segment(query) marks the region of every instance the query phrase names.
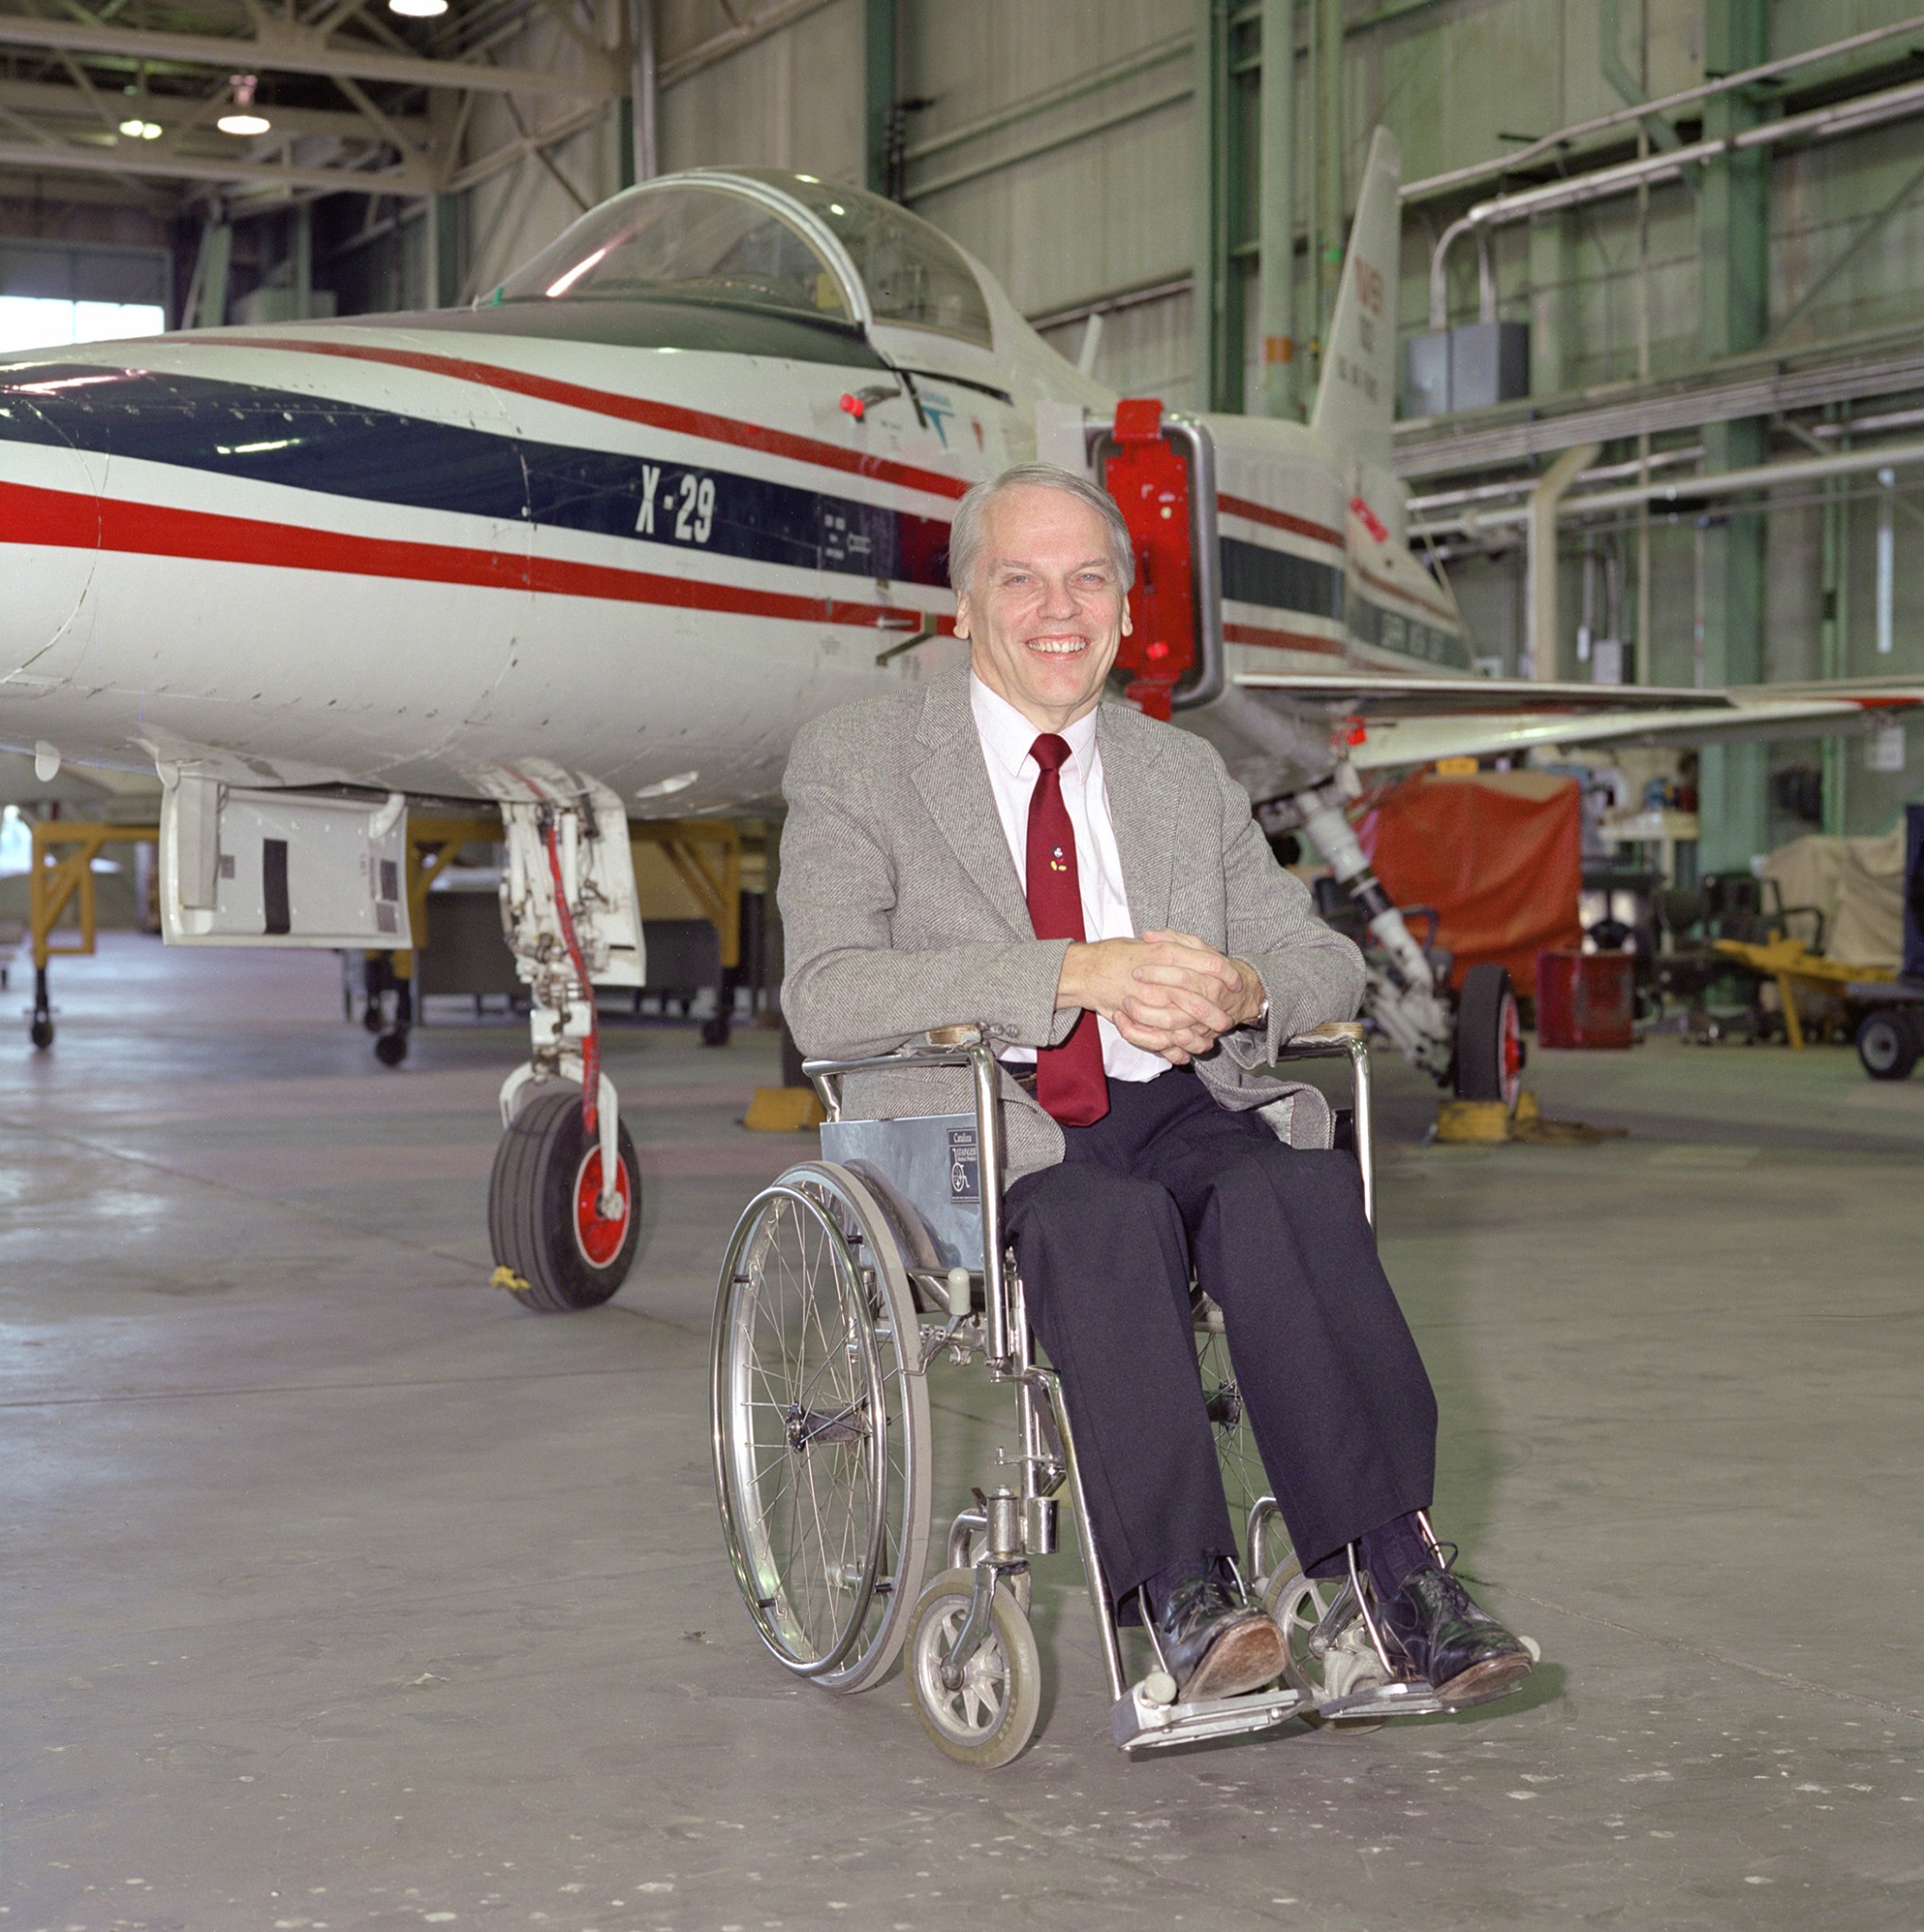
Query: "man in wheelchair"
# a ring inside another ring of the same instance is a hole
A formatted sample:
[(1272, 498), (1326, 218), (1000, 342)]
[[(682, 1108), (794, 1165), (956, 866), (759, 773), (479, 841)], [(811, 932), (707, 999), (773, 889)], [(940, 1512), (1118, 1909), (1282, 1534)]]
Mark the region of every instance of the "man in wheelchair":
[[(1426, 1373), (1377, 1256), (1354, 1161), (1329, 1147), (1329, 1108), (1316, 1088), (1279, 1078), (1273, 1064), (1284, 1040), (1356, 1010), (1363, 982), (1359, 951), (1314, 917), (1303, 884), (1275, 863), (1240, 788), (1204, 739), (1102, 698), (1129, 615), (1133, 556), (1126, 527), (1109, 497), (1072, 471), (1025, 463), (968, 493), (954, 521), (950, 566), (970, 667), (816, 718), (798, 734), (786, 776), (780, 898), (787, 951), (785, 1015), (809, 1055), (860, 1058), (955, 1021), (980, 1021), (1001, 1062), (1007, 1223), (1035, 1331), (1060, 1375), (1079, 1451), (1089, 1525), (1119, 1616), (1144, 1615), (1184, 1700), (1229, 1697), (1274, 1680), (1284, 1657), (1278, 1626), (1245, 1595), (1192, 1342), (1190, 1279), (1221, 1307), (1257, 1447), (1306, 1573), (1367, 1575), (1391, 1648), (1452, 1707), (1511, 1691), (1531, 1669), (1525, 1645), (1470, 1599), (1429, 1535), (1437, 1409)], [(859, 1074), (846, 1087), (850, 1114), (892, 1118), (967, 1107), (963, 1073), (909, 1068)]]

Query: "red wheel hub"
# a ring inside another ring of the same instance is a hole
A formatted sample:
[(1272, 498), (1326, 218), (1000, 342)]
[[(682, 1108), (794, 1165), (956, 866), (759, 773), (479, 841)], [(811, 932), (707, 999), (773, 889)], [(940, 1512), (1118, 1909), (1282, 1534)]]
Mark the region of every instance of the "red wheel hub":
[(1501, 1090), (1505, 1104), (1513, 1108), (1519, 1094), (1524, 1057), (1518, 1005), (1513, 996), (1506, 996), (1501, 1006), (1499, 1048)]
[(618, 1256), (627, 1234), (632, 1209), (630, 1184), (625, 1165), (617, 1163), (616, 1177), (617, 1207), (614, 1217), (604, 1217), (601, 1211), (602, 1165), (599, 1146), (589, 1149), (579, 1169), (574, 1200), (575, 1236), (582, 1254), (591, 1267), (604, 1269)]

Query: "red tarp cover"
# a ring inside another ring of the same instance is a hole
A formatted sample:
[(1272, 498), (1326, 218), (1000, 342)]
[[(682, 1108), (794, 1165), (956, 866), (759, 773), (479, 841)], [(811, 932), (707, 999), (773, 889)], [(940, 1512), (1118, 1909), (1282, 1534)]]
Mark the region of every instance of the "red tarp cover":
[[(1534, 991), (1537, 952), (1580, 947), (1581, 805), (1579, 787), (1571, 778), (1531, 772), (1492, 773), (1468, 777), (1413, 776), (1379, 793), (1357, 826), (1359, 837), (1391, 899), (1400, 907), (1433, 905), (1440, 916), (1438, 942), (1455, 954), (1454, 984), (1472, 965), (1489, 961), (1506, 966), (1520, 991)], [(1426, 920), (1411, 924), (1418, 940), (1425, 938)]]

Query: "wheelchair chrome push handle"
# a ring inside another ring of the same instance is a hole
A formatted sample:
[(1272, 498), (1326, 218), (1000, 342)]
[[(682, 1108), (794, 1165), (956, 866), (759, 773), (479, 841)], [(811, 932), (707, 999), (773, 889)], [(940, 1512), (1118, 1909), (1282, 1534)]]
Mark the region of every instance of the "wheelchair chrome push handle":
[(1359, 1020), (1329, 1022), (1288, 1039), (1275, 1057), (1278, 1065), (1293, 1059), (1346, 1057), (1350, 1065), (1354, 1130), (1366, 1218), (1375, 1223), (1375, 1199), (1372, 1072), (1365, 1026)]
[(846, 1060), (807, 1060), (802, 1065), (831, 1120), (841, 1119), (841, 1082), (849, 1073), (968, 1067), (971, 1073), (977, 1127), (984, 1260), (986, 1354), (997, 1369), (1006, 1368), (1012, 1357), (1012, 1317), (1004, 1270), (1002, 1190), (1004, 1170), (998, 1063), (987, 1044), (986, 1027), (964, 1023), (932, 1030), (918, 1041), (886, 1053)]

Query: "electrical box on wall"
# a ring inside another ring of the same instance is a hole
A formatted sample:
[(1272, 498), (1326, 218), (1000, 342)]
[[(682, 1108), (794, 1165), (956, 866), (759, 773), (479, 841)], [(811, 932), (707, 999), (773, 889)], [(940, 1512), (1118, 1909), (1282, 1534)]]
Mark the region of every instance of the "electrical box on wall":
[(1446, 331), (1427, 332), (1411, 338), (1406, 345), (1404, 415), (1417, 417), (1477, 409), (1524, 398), (1529, 394), (1530, 325), (1521, 322), (1491, 321), (1461, 325)]

